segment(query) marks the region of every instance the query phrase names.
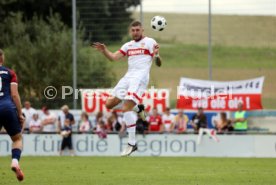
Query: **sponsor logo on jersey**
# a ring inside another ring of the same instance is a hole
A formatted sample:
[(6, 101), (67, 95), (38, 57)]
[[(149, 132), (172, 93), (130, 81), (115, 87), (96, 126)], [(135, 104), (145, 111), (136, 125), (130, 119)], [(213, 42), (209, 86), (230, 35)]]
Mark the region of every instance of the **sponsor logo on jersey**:
[(138, 55), (150, 55), (150, 54), (149, 50), (141, 48), (136, 48), (138, 49), (131, 49), (127, 51), (127, 55), (129, 56)]
[(0, 74), (8, 74), (8, 71), (0, 71)]
[(165, 120), (164, 123), (167, 124), (171, 124), (173, 122), (170, 120)]

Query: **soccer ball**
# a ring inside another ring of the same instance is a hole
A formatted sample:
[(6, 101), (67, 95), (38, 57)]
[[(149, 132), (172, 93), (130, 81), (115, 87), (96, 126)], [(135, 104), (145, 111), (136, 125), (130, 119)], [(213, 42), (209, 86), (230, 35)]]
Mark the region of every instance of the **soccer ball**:
[(156, 31), (160, 31), (164, 30), (165, 26), (166, 28), (167, 23), (165, 18), (161, 16), (154, 16), (151, 20), (151, 25), (152, 29)]

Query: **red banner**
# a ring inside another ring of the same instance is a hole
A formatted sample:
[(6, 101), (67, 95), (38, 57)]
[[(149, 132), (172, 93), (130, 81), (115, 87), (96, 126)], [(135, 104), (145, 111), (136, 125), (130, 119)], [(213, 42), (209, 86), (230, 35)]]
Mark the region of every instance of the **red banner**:
[(262, 88), (264, 79), (265, 78), (262, 77), (254, 79), (239, 81), (222, 82), (212, 81), (198, 80), (186, 78), (181, 78), (180, 85), (178, 89), (177, 109), (196, 109), (201, 107), (207, 110), (236, 110), (239, 102), (243, 102), (244, 109), (249, 110), (255, 110), (262, 109), (261, 96)]
[[(110, 110), (106, 108), (105, 104), (107, 99), (110, 95), (112, 91), (111, 89), (83, 89), (81, 90), (82, 96), (82, 110), (88, 113), (106, 112), (110, 112)], [(152, 110), (152, 108), (157, 108), (159, 112), (163, 112), (166, 108), (167, 107), (169, 107), (169, 90), (165, 89), (149, 89), (149, 90), (145, 92), (142, 96), (142, 100), (139, 102), (144, 104), (147, 112)]]

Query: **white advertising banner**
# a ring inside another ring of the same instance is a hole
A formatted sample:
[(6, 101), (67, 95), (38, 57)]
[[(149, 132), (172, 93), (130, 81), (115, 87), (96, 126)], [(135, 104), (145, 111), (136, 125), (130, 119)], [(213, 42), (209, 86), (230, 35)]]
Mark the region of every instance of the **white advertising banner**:
[[(186, 156), (219, 157), (276, 157), (276, 136), (250, 135), (218, 135), (220, 142), (218, 143), (206, 136), (204, 136), (200, 144), (197, 144), (197, 135), (178, 135), (154, 134), (152, 135), (138, 135), (137, 139), (138, 151), (133, 154), (133, 156)], [(73, 146), (77, 156), (119, 156), (121, 152), (127, 145), (127, 138), (121, 139), (116, 135), (110, 135), (105, 139), (99, 139), (97, 135), (87, 134), (76, 135), (73, 136)], [(35, 134), (30, 135), (24, 135), (24, 144), (23, 155), (40, 156), (54, 156), (58, 155), (62, 137), (59, 135), (41, 134), (43, 135)], [(0, 135), (0, 155), (5, 156), (10, 155), (11, 147), (11, 143), (10, 138), (6, 135)]]

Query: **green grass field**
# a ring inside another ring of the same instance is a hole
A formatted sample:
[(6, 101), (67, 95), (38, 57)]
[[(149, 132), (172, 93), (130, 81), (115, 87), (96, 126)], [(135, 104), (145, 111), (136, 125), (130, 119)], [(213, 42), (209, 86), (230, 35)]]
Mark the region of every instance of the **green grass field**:
[[(113, 157), (22, 157), (21, 166), (25, 174), (25, 180), (19, 184), (32, 185), (122, 185), (248, 185), (270, 185), (275, 184), (276, 175), (276, 171), (275, 167), (276, 163), (275, 159), (243, 158), (201, 158), (157, 157), (131, 157), (127, 158)], [(10, 162), (10, 158), (6, 157), (0, 157), (0, 169), (1, 179), (0, 184), (7, 185), (13, 185), (18, 183), (13, 173), (9, 168)]]

